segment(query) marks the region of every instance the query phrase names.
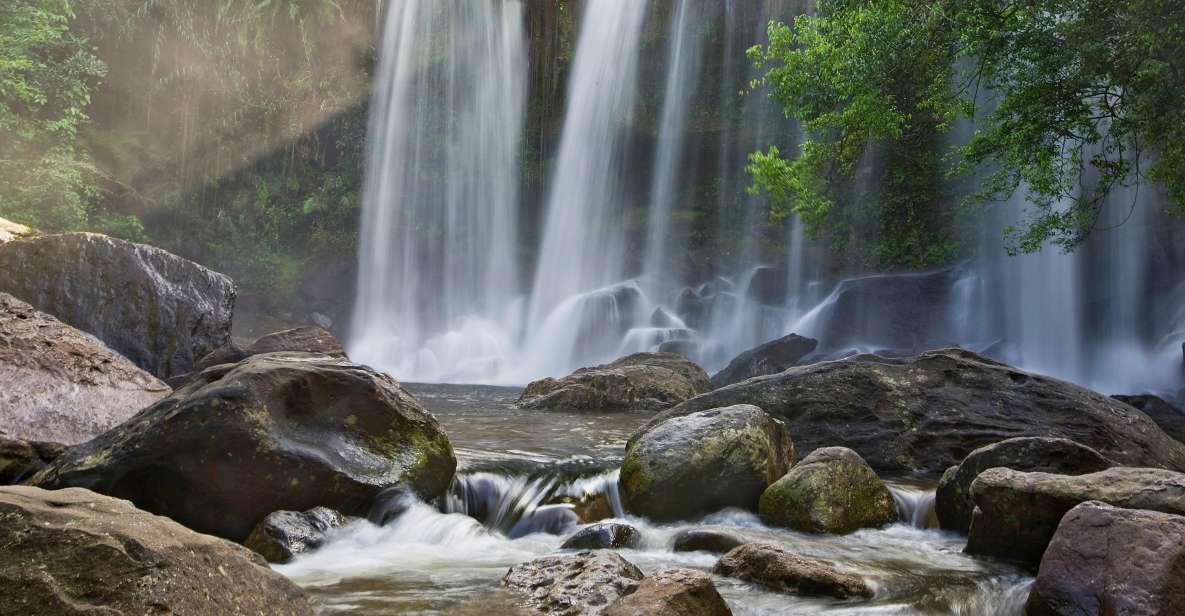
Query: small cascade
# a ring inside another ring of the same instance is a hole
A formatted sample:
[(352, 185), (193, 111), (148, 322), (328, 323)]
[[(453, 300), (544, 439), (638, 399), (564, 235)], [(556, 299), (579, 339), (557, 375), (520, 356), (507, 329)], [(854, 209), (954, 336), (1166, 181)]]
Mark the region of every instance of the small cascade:
[(936, 493), (934, 489), (927, 489), (915, 486), (899, 484), (888, 484), (889, 491), (894, 500), (900, 521), (915, 528), (924, 529), (938, 528), (938, 522), (935, 509)]

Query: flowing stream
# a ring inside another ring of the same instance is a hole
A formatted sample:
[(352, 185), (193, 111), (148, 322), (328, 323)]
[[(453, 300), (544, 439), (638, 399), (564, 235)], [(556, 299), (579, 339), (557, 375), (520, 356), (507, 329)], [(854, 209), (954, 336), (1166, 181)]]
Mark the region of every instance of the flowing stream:
[(962, 555), (963, 537), (932, 529), (932, 486), (891, 482), (903, 522), (878, 530), (864, 530), (845, 536), (809, 535), (766, 526), (752, 513), (728, 510), (684, 523), (659, 525), (625, 515), (616, 494), (616, 470), (629, 434), (648, 419), (648, 415), (549, 415), (540, 423), (538, 413), (513, 408), (516, 389), (478, 386), (412, 385), (408, 388), (438, 416), (457, 448), (461, 467), (453, 493), (439, 504), (414, 503), (384, 527), (359, 520), (339, 530), (325, 547), (276, 568), (309, 590), (325, 612), (441, 614), (462, 613), (476, 605), (487, 616), (515, 613), (512, 602), (498, 594), (499, 580), (511, 565), (558, 552), (564, 539), (580, 526), (571, 507), (556, 502), (600, 495), (614, 516), (636, 526), (642, 533), (641, 547), (619, 552), (648, 574), (669, 567), (711, 568), (718, 556), (702, 552), (675, 553), (671, 547), (676, 532), (691, 528), (721, 529), (749, 539), (782, 543), (797, 552), (826, 560), (865, 578), (877, 590), (873, 600), (855, 603), (771, 593), (727, 577), (714, 579), (735, 614), (923, 614), (998, 615), (1021, 614), (1031, 580), (1008, 567)]

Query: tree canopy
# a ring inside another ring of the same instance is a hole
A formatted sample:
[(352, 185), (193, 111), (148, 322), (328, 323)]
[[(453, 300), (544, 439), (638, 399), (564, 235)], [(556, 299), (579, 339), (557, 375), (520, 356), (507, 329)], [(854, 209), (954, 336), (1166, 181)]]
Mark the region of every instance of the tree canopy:
[[(951, 249), (948, 218), (956, 208), (937, 186), (936, 174), (970, 176), (976, 184), (969, 203), (1001, 202), (1023, 189), (1029, 204), (1024, 222), (1007, 230), (1007, 245), (1011, 251), (1035, 251), (1048, 242), (1070, 251), (1097, 226), (1105, 199), (1116, 187), (1156, 185), (1167, 196), (1169, 213), (1185, 214), (1185, 2), (1178, 0), (820, 0), (818, 16), (801, 16), (791, 24), (770, 23), (768, 45), (751, 48), (750, 57), (762, 67), (772, 95), (809, 135), (791, 160), (775, 149), (753, 154), (750, 165), (755, 187), (770, 194), (777, 215), (798, 214), (812, 234), (841, 241), (860, 212), (879, 208), (881, 226), (873, 256), (884, 265), (911, 265), (938, 260)], [(880, 159), (886, 176), (880, 196), (852, 195), (850, 187), (872, 152), (893, 153)], [(975, 130), (959, 144), (954, 129), (971, 124)]]

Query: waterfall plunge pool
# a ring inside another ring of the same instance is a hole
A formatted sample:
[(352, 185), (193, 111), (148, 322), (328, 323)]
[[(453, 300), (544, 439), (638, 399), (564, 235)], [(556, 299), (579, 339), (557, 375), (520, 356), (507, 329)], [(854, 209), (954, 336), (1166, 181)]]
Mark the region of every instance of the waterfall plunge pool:
[(336, 531), (325, 547), (276, 568), (309, 591), (325, 614), (482, 614), (488, 616), (520, 614), (510, 599), (499, 592), (499, 580), (512, 565), (557, 552), (566, 537), (579, 528), (570, 509), (547, 504), (554, 496), (605, 493), (618, 518), (636, 527), (643, 535), (639, 547), (618, 552), (648, 574), (674, 566), (710, 570), (719, 556), (702, 552), (674, 552), (674, 536), (685, 528), (722, 530), (751, 540), (770, 541), (860, 575), (877, 591), (870, 601), (849, 602), (772, 593), (738, 580), (716, 576), (714, 581), (736, 615), (811, 614), (920, 614), (997, 615), (1020, 614), (1032, 580), (1009, 566), (963, 555), (964, 536), (926, 528), (933, 503), (932, 486), (889, 481), (903, 521), (879, 530), (866, 530), (843, 536), (812, 535), (766, 526), (752, 513), (727, 510), (693, 521), (659, 525), (623, 514), (616, 502), (616, 473), (627, 439), (651, 414), (567, 414), (520, 410), (512, 407), (519, 390), (504, 387), (414, 384), (406, 386), (437, 416), (455, 445), (459, 463), (455, 492), (438, 505), (417, 503), (385, 527), (359, 520)]

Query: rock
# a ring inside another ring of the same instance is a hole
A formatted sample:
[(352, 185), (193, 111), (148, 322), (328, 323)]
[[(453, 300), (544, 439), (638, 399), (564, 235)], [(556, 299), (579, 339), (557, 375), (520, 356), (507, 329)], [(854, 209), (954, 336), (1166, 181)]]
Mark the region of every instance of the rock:
[(21, 439), (12, 439), (0, 437), (0, 485), (9, 485), (18, 483), (35, 473), (59, 456), (65, 451), (66, 446), (59, 443), (32, 441)]
[(839, 534), (845, 534), (864, 528), (879, 528), (898, 520), (896, 505), (886, 485), (856, 452), (842, 447), (829, 447), (815, 450), (764, 491), (759, 502), (759, 513), (771, 523), (805, 532)]
[(755, 583), (775, 591), (806, 596), (827, 596), (843, 599), (856, 597), (868, 598), (874, 595), (870, 587), (858, 576), (841, 572), (831, 565), (823, 561), (791, 553), (776, 545), (765, 543), (748, 543), (723, 555), (713, 569), (713, 573)]
[(295, 584), (267, 567), (264, 560), (247, 549), (224, 540), (194, 532), (173, 521), (134, 508), (131, 503), (75, 488), (51, 492), (27, 486), (0, 487), (0, 588), (0, 614), (147, 614), (310, 615), (314, 613), (305, 595)]
[(78, 329), (90, 333), (140, 367), (162, 379), (189, 371), (197, 359), (228, 343), (236, 291), (230, 278), (160, 249), (91, 233), (75, 233), (39, 237), (0, 244), (0, 289)]
[(682, 327), (683, 325), (678, 319), (669, 313), (663, 307), (657, 307), (651, 314), (649, 321), (649, 326), (657, 328), (671, 328)]
[(580, 369), (560, 380), (549, 378), (533, 382), (523, 391), (517, 403), (520, 407), (529, 409), (606, 412), (646, 410), (661, 410), (709, 390), (708, 378), (703, 369), (679, 355), (671, 353), (636, 353), (602, 366)]
[(350, 515), (364, 515), (376, 494), (386, 488), (404, 482), (427, 500), (444, 494), (452, 480), (456, 463), (451, 445), (433, 416), (390, 377), (339, 358), (313, 354), (279, 353), (258, 355), (239, 363), (209, 368), (177, 392), (96, 439), (69, 450), (29, 481), (45, 488), (76, 486), (131, 500), (142, 508), (174, 519), (195, 530), (242, 542), (263, 517), (277, 510), (304, 511), (322, 505)]
[(708, 306), (704, 299), (693, 289), (685, 286), (676, 300), (675, 309), (677, 315), (688, 327), (698, 328), (703, 325), (708, 315)]
[(241, 347), (233, 341), (201, 358), (194, 366), (193, 371), (172, 377), (168, 381), (171, 386), (178, 389), (203, 370), (218, 365), (238, 362), (255, 355), (276, 352), (300, 352), (321, 354), (333, 357), (345, 358), (346, 354), (340, 342), (329, 332), (319, 327), (310, 327), (306, 326), (271, 333), (260, 337), (245, 347)]
[(970, 526), (974, 505), (970, 496), (971, 485), (979, 474), (990, 468), (1002, 467), (1025, 472), (1042, 472), (1063, 475), (1079, 475), (1097, 472), (1113, 466), (1113, 463), (1093, 449), (1066, 439), (1035, 437), (1017, 437), (982, 447), (972, 452), (958, 465), (948, 470), (939, 482), (935, 499), (935, 508), (940, 528), (966, 533)]
[(806, 331), (820, 341), (820, 351), (827, 352), (855, 348), (876, 348), (893, 349), (899, 354), (912, 355), (926, 350), (948, 346), (960, 338), (959, 321), (951, 317), (952, 298), (964, 273), (958, 268), (948, 268), (921, 273), (895, 273), (869, 276), (842, 281), (818, 310)]
[(737, 536), (722, 531), (690, 529), (678, 532), (674, 537), (673, 551), (678, 552), (701, 551), (723, 554), (744, 544), (745, 540)]
[(632, 548), (637, 546), (641, 540), (641, 536), (637, 529), (627, 524), (611, 522), (595, 524), (585, 527), (569, 538), (562, 544), (561, 549), (579, 550), (596, 549), (611, 549)]
[(1180, 442), (1185, 442), (1185, 413), (1162, 398), (1154, 395), (1145, 394), (1128, 396), (1122, 395), (1112, 396), (1117, 400), (1136, 408), (1148, 415), (1166, 434)]
[(15, 240), (34, 236), (37, 233), (29, 227), (0, 217), (0, 244)]
[(1090, 614), (1136, 614), (1152, 616), (1170, 616), (1185, 614), (1185, 517), (1156, 512), (1115, 508), (1102, 503), (1086, 502), (1075, 507), (1064, 516), (1044, 556), (1026, 605), (1026, 614), (1033, 616), (1064, 616)]
[(864, 354), (841, 360), (791, 368), (781, 373), (743, 382), (698, 396), (654, 417), (642, 431), (676, 416), (737, 404), (753, 404), (792, 425), (796, 446), (805, 451), (838, 444), (853, 449), (880, 473), (938, 478), (945, 469), (956, 464), (976, 448), (1017, 436), (1043, 436), (1069, 439), (1088, 446), (1120, 464), (1185, 470), (1185, 446), (1169, 437), (1145, 415), (1120, 402), (1066, 382), (1025, 372), (960, 349), (945, 349), (898, 360)]
[(1114, 467), (1099, 472), (1076, 476), (1030, 473), (1001, 468), (985, 470), (972, 484), (971, 495), (976, 507), (971, 522), (966, 550), (969, 554), (998, 557), (1035, 566), (1040, 560), (1065, 513), (1085, 501), (1098, 501), (1122, 508), (1145, 509), (1179, 515), (1185, 514), (1185, 474), (1159, 469)]
[(805, 357), (814, 351), (818, 344), (816, 340), (799, 336), (795, 333), (783, 337), (751, 349), (734, 358), (723, 370), (712, 376), (710, 385), (716, 389), (755, 377), (776, 374), (796, 365)]
[(604, 612), (604, 616), (731, 616), (731, 611), (717, 590), (709, 574), (700, 571), (685, 569), (672, 569), (659, 572), (642, 580), (634, 592), (616, 601)]
[(745, 292), (747, 298), (757, 303), (770, 306), (782, 307), (786, 305), (789, 290), (788, 286), (790, 275), (785, 269), (763, 266), (759, 266), (754, 269), (751, 275)]
[(747, 404), (705, 411), (671, 419), (634, 435), (628, 442), (620, 474), (619, 486), (626, 511), (658, 521), (689, 519), (728, 507), (755, 510), (762, 492), (788, 470), (794, 459), (794, 446), (784, 426), (759, 408)]
[(263, 556), (270, 563), (287, 563), (297, 555), (320, 547), (325, 542), (328, 532), (346, 524), (347, 520), (341, 513), (325, 507), (318, 507), (305, 512), (278, 511), (268, 515), (254, 529), (244, 542), (244, 546)]
[(548, 556), (513, 566), (502, 579), (502, 585), (521, 599), (536, 613), (560, 616), (579, 616), (600, 614), (618, 599), (634, 592), (644, 577), (639, 569), (614, 552), (608, 551), (590, 551), (572, 555)]
[(670, 340), (660, 344), (656, 350), (660, 353), (672, 353), (680, 355), (686, 358), (691, 358), (697, 356), (700, 351), (700, 347), (697, 342), (690, 340)]
[(74, 444), (90, 439), (131, 416), (169, 393), (168, 386), (111, 350), (99, 341), (5, 293), (0, 294), (0, 437)]

